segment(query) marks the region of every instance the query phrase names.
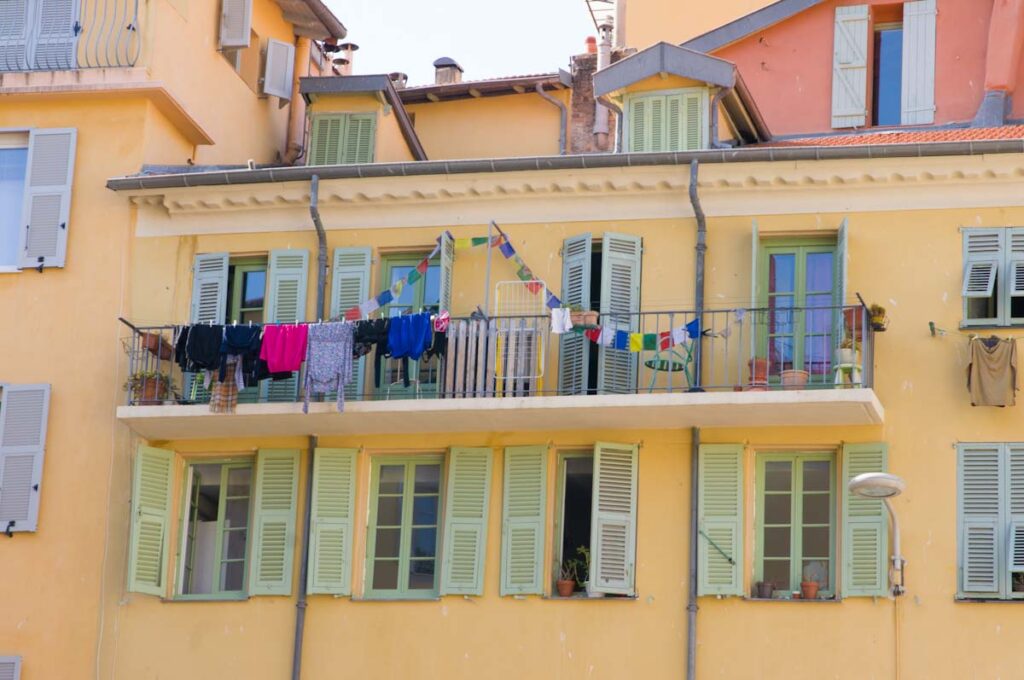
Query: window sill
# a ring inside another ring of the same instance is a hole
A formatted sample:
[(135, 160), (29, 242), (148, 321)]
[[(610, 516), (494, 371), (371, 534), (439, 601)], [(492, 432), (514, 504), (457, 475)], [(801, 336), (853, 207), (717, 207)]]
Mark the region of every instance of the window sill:
[(593, 597), (589, 596), (585, 593), (580, 593), (567, 597), (563, 597), (556, 595), (542, 595), (541, 600), (558, 601), (593, 601), (597, 602), (618, 601), (635, 601), (639, 599), (639, 595), (604, 595), (597, 597)]
[(959, 330), (964, 331), (984, 331), (995, 330), (1018, 329), (1024, 329), (1024, 323), (996, 324), (989, 323), (981, 324), (966, 324), (962, 321), (959, 326)]
[(1020, 598), (973, 598), (956, 596), (954, 598), (954, 602), (960, 604), (1017, 604), (1024, 604), (1024, 599)]
[(0, 265), (0, 274), (9, 273), (19, 273), (22, 271), (19, 267), (11, 265)]
[(178, 595), (168, 598), (161, 598), (161, 602), (170, 603), (197, 602), (243, 602), (249, 600), (250, 596), (244, 593), (220, 595)]
[(839, 603), (843, 600), (837, 597), (808, 599), (796, 598), (762, 598), (744, 597), (743, 600), (750, 602), (768, 603), (769, 602), (796, 603), (808, 604), (825, 603)]
[(351, 602), (367, 602), (384, 603), (399, 602), (403, 603), (418, 602), (438, 602), (442, 600), (441, 596), (435, 595), (427, 597), (389, 597), (375, 596), (353, 597), (349, 598)]

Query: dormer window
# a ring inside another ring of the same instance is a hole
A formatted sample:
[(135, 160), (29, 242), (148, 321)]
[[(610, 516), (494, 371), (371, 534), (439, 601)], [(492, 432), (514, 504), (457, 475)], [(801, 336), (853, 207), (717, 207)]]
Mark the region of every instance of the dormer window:
[(677, 90), (647, 92), (626, 96), (625, 148), (632, 152), (668, 152), (697, 150), (707, 148), (708, 144), (707, 114), (708, 100), (706, 88), (689, 88)]
[(319, 114), (313, 118), (312, 133), (308, 159), (309, 165), (327, 165), (369, 163), (374, 161), (376, 114), (372, 113)]

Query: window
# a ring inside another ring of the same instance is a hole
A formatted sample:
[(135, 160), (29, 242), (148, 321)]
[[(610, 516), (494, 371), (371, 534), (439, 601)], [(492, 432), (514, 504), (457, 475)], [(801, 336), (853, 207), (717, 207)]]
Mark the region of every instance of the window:
[(344, 114), (321, 114), (313, 117), (311, 140), (308, 159), (310, 165), (324, 165), (370, 163), (374, 161), (376, 113), (346, 113)]
[(21, 656), (0, 656), (0, 677), (9, 680), (19, 680), (21, 668)]
[(241, 596), (245, 591), (246, 563), (248, 543), (252, 477), (252, 461), (237, 461), (220, 463), (195, 463), (188, 466), (186, 494), (187, 503), (182, 532), (183, 545), (179, 587), (179, 595)]
[[(387, 361), (382, 384), (378, 385), (378, 393), (385, 398), (391, 399), (436, 396), (439, 384), (438, 370), (440, 364), (436, 361), (421, 360), (417, 361), (399, 359)], [(441, 264), (438, 256), (429, 262), (426, 272), (414, 283), (404, 286), (400, 296), (384, 307), (382, 314), (389, 318), (411, 313), (427, 312), (434, 314), (440, 310), (441, 298)], [(397, 282), (405, 279), (423, 259), (424, 255), (403, 255), (399, 256), (388, 256), (383, 259), (384, 284), (389, 288)], [(408, 371), (410, 385), (406, 387), (404, 371)]]
[(0, 71), (49, 70), (73, 69), (77, 67), (78, 3), (73, 0), (6, 0), (2, 9), (2, 23), (14, 29), (4, 31), (0, 52)]
[(578, 585), (577, 590), (585, 590), (585, 585), (588, 580), (587, 565), (591, 551), (594, 458), (592, 451), (560, 454), (558, 464), (558, 527), (555, 551), (557, 565), (573, 564)]
[(977, 599), (1024, 599), (1024, 515), (1018, 514), (1024, 505), (1024, 443), (972, 443), (958, 445), (957, 480), (958, 540), (958, 597)]
[(772, 582), (776, 591), (784, 597), (799, 589), (802, 581), (817, 581), (821, 596), (830, 597), (835, 593), (834, 536), (835, 507), (833, 454), (829, 453), (813, 454), (760, 454), (757, 461), (757, 512), (755, 581)]
[[(24, 147), (0, 147), (0, 267), (17, 267), (19, 259), (19, 242), (22, 228), (21, 221), (22, 206), (24, 198), (25, 179), (28, 151), (26, 134)], [(4, 137), (0, 135), (0, 143), (4, 142)]]
[(875, 24), (874, 45), (873, 102), (872, 119), (875, 125), (884, 126), (900, 125), (901, 121), (903, 31), (902, 22)]
[(438, 456), (422, 456), (403, 460), (383, 458), (374, 461), (371, 482), (372, 501), (367, 546), (367, 595), (373, 597), (418, 598), (433, 597), (438, 594), (438, 536), (442, 475), (442, 458)]
[(1024, 323), (1024, 228), (983, 229), (968, 228), (963, 230), (964, 271), (962, 293), (963, 299), (964, 325), (1006, 325)]
[(262, 323), (266, 296), (267, 270), (266, 260), (261, 258), (257, 260), (232, 260), (230, 266), (228, 284), (228, 320), (240, 323)]
[(707, 116), (708, 101), (706, 88), (689, 88), (680, 90), (632, 95), (626, 101), (627, 119), (626, 123), (627, 149), (632, 152), (692, 151), (706, 148), (708, 144)]

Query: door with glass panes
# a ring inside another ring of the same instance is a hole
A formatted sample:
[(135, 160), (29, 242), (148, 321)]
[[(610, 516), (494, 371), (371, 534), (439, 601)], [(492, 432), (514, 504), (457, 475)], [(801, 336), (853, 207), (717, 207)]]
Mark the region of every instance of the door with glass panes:
[[(227, 302), (227, 323), (248, 324), (262, 324), (264, 320), (264, 310), (267, 291), (267, 258), (239, 258), (231, 260), (228, 279)], [(259, 401), (260, 386), (252, 386), (240, 390), (238, 396), (239, 403), (255, 403)]]
[[(422, 397), (436, 397), (438, 390), (438, 369), (439, 363), (436, 359), (428, 360), (385, 359), (382, 365), (382, 376), (375, 390), (378, 399), (402, 399)], [(440, 310), (441, 276), (441, 265), (438, 257), (429, 262), (426, 272), (414, 282), (405, 284), (400, 295), (383, 308), (383, 314), (389, 318), (424, 312), (435, 314)], [(421, 255), (385, 256), (383, 263), (384, 282), (389, 288), (399, 281), (404, 281), (423, 259)], [(409, 386), (405, 385), (406, 369), (408, 373)]]

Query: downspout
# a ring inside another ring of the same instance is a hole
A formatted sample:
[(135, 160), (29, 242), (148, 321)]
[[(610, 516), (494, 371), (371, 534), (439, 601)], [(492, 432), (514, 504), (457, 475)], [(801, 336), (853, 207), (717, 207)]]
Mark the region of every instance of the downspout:
[(312, 42), (309, 38), (298, 36), (296, 40), (294, 67), (294, 74), (287, 127), (285, 152), (282, 159), (285, 164), (291, 165), (304, 155), (305, 102), (300, 93), (299, 76), (309, 74)]
[(695, 277), (695, 313), (701, 333), (697, 339), (695, 357), (694, 385), (690, 388), (690, 392), (702, 392), (702, 361), (703, 317), (705, 296), (705, 254), (707, 249), (706, 242), (706, 218), (698, 194), (698, 159), (693, 159), (690, 164), (689, 198), (697, 221)]
[(687, 680), (696, 680), (696, 641), (698, 605), (697, 600), (697, 560), (699, 531), (698, 516), (698, 492), (699, 456), (701, 429), (694, 426), (691, 430), (690, 511), (689, 544), (689, 567), (688, 590), (687, 619), (687, 667), (686, 676)]
[[(301, 547), (296, 619), (293, 650), (292, 680), (300, 680), (303, 642), (307, 603), (307, 586), (309, 563), (309, 550), (311, 527), (313, 468), (314, 452), (318, 445), (318, 437), (311, 434), (307, 454), (305, 496), (304, 501), (302, 542)], [(318, 236), (317, 285), (316, 314), (318, 319), (324, 318), (324, 307), (327, 266), (327, 250), (326, 235), (321, 219), (318, 207), (319, 177), (315, 174), (311, 177), (310, 194), (310, 213)]]
[(559, 154), (564, 156), (567, 152), (567, 119), (568, 117), (567, 108), (563, 102), (545, 92), (542, 83), (535, 84), (535, 91), (543, 98), (559, 108), (560, 112), (559, 147)]
[[(727, 88), (721, 88), (716, 92), (711, 101), (709, 106), (710, 126), (710, 141), (709, 148), (715, 149), (726, 148), (730, 148), (727, 144), (722, 144), (719, 140), (719, 117), (718, 113), (721, 100), (727, 95), (732, 92), (734, 88), (731, 87)], [(691, 201), (695, 200), (695, 194), (691, 189)]]
[(623, 127), (624, 117), (621, 108), (606, 98), (601, 101), (603, 105), (615, 113), (616, 121), (616, 135), (614, 147), (614, 153), (623, 153)]

